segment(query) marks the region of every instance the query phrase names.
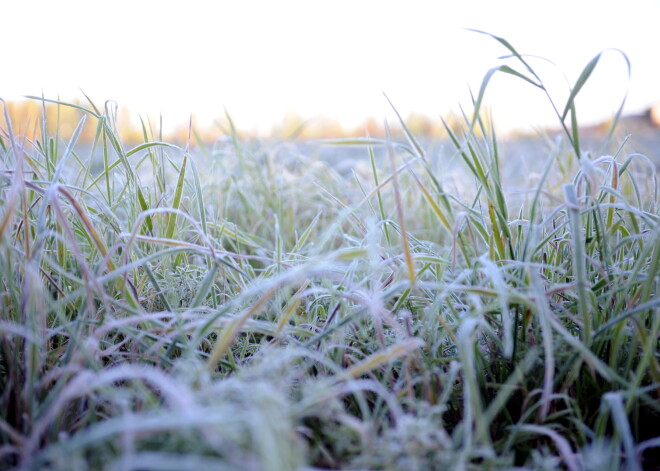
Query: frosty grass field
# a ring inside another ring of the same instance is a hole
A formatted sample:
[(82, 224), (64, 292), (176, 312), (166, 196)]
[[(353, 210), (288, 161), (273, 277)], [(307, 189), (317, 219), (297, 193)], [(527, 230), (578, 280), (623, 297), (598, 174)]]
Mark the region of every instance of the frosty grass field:
[[(0, 468), (31, 470), (309, 470), (330, 469), (417, 470), (550, 469), (637, 470), (658, 467), (660, 408), (659, 222), (656, 163), (635, 150), (635, 136), (604, 135), (596, 148), (586, 148), (580, 139), (575, 101), (601, 56), (596, 56), (576, 81), (566, 103), (553, 103), (563, 138), (538, 145), (544, 158), (513, 165), (479, 110), (494, 73), (547, 92), (533, 65), (502, 38), (498, 40), (511, 60), (488, 73), (460, 132), (447, 128), (449, 145), (443, 154), (430, 153), (400, 120), (401, 134), (388, 138), (336, 139), (314, 144), (337, 150), (357, 145), (364, 158), (342, 175), (329, 163), (299, 151), (295, 143), (243, 142), (231, 127), (216, 145), (166, 143), (145, 123), (142, 144), (126, 145), (118, 134), (112, 105), (57, 103), (44, 98), (44, 106), (75, 107), (81, 112), (78, 127), (64, 136), (57, 121), (41, 119), (37, 139), (25, 140), (6, 112), (0, 135)], [(95, 128), (92, 145), (77, 142), (81, 131)]]

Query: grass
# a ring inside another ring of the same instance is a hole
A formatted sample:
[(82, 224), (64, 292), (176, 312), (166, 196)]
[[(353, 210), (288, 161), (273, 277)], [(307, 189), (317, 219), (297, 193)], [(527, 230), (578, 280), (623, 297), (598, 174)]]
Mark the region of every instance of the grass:
[[(611, 155), (592, 155), (580, 142), (575, 99), (601, 55), (584, 69), (563, 107), (554, 105), (566, 139), (544, 150), (544, 161), (523, 163), (531, 171), (521, 178), (479, 109), (493, 73), (504, 73), (546, 91), (529, 61), (502, 38), (496, 38), (512, 55), (510, 62), (487, 73), (462, 132), (447, 131), (455, 150), (448, 163), (424, 148), (401, 121), (406, 141), (362, 139), (324, 141), (323, 146), (361, 145), (365, 156), (348, 176), (338, 174), (331, 165), (298, 152), (293, 144), (242, 142), (231, 128), (228, 139), (197, 152), (165, 142), (143, 122), (144, 143), (127, 150), (117, 132), (113, 106), (54, 104), (80, 109), (81, 121), (70, 137), (60, 134), (58, 123), (42, 119), (40, 138), (27, 142), (6, 114), (0, 137), (0, 469), (298, 470), (341, 469), (431, 470), (436, 469), (642, 469), (658, 465), (660, 403), (659, 224), (656, 165), (610, 135)], [(96, 128), (91, 146), (76, 142), (82, 129)]]

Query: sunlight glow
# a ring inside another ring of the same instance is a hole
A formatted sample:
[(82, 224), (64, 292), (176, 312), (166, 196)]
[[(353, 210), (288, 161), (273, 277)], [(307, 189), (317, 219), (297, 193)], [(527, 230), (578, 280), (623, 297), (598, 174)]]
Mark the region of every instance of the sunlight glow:
[[(660, 16), (660, 4), (657, 0), (607, 1), (489, 1), (441, 2), (345, 1), (324, 2), (304, 1), (130, 1), (98, 2), (85, 0), (45, 1), (26, 0), (4, 2), (1, 35), (3, 63), (0, 97), (10, 101), (25, 95), (44, 95), (49, 98), (84, 99), (80, 89), (96, 101), (114, 100), (143, 116), (164, 116), (166, 127), (187, 122), (191, 112), (199, 125), (207, 125), (228, 111), (240, 128), (266, 133), (290, 111), (306, 118), (322, 115), (337, 119), (347, 128), (360, 124), (365, 118), (390, 119), (392, 114), (382, 94), (386, 93), (404, 117), (415, 111), (436, 118), (469, 103), (469, 90), (478, 91), (482, 76), (506, 51), (492, 39), (466, 30), (475, 27), (507, 38), (519, 51), (552, 59), (572, 84), (588, 61), (606, 47), (624, 50), (633, 65), (626, 111), (637, 112), (660, 100), (660, 64), (657, 59), (657, 21)], [(508, 129), (557, 123), (545, 99), (536, 91), (509, 77), (497, 77), (487, 97), (499, 128)], [(582, 123), (611, 118), (628, 87), (625, 62), (619, 54), (607, 53), (577, 107)], [(557, 69), (544, 65), (549, 81), (566, 94), (566, 85)]]

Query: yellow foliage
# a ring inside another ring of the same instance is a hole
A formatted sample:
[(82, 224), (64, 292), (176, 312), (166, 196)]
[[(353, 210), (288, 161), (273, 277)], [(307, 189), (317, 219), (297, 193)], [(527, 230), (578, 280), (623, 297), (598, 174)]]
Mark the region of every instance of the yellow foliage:
[[(47, 136), (52, 136), (57, 134), (63, 139), (68, 139), (73, 133), (85, 112), (74, 107), (31, 99), (6, 102), (6, 109), (15, 134), (33, 141), (41, 141), (43, 137), (43, 127), (45, 122)], [(141, 130), (131, 123), (128, 108), (120, 107), (118, 112), (117, 121), (118, 132), (124, 142), (137, 142), (143, 140)], [(89, 115), (79, 137), (79, 141), (87, 143), (92, 142), (96, 133), (97, 121), (93, 116)], [(89, 105), (74, 99), (71, 104), (90, 108)], [(4, 113), (0, 119), (0, 127), (7, 129)]]

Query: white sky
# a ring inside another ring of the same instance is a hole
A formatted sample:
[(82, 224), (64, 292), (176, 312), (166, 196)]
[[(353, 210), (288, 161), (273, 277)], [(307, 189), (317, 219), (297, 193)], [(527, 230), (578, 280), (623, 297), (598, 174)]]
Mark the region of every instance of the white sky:
[[(414, 110), (436, 117), (469, 102), (468, 86), (477, 92), (483, 75), (506, 51), (492, 39), (464, 30), (475, 27), (505, 37), (522, 53), (540, 55), (554, 61), (573, 83), (590, 58), (610, 46), (625, 51), (633, 65), (627, 109), (632, 113), (660, 100), (660, 0), (559, 0), (540, 2), (531, 0), (405, 1), (334, 0), (325, 2), (286, 0), (182, 1), (0, 0), (0, 98), (11, 99), (44, 93), (47, 98), (83, 98), (80, 88), (99, 104), (114, 99), (142, 116), (163, 114), (166, 127), (186, 122), (191, 112), (199, 125), (207, 125), (227, 108), (239, 128), (265, 132), (291, 110), (305, 117), (321, 115), (337, 118), (347, 127), (360, 123), (367, 116), (389, 120), (393, 116), (382, 94), (386, 93), (405, 117)], [(549, 106), (538, 91), (511, 77), (496, 77), (486, 96), (500, 129), (555, 123)], [(621, 56), (610, 52), (604, 56), (577, 107), (582, 123), (611, 117), (628, 87), (625, 63)], [(565, 95), (559, 72), (539, 62), (549, 82)]]

